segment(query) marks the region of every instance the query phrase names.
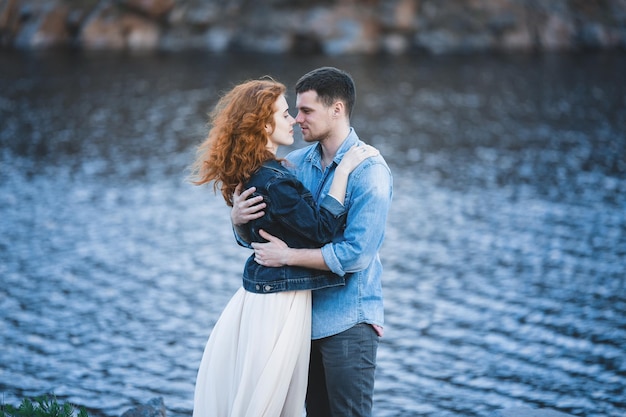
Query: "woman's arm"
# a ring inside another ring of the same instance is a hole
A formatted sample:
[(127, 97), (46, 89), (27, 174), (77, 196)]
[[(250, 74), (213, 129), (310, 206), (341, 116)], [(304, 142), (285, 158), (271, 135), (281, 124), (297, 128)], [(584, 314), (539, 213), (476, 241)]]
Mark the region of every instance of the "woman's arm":
[[(235, 190), (233, 197), (233, 207), (231, 211), (231, 220), (236, 239), (240, 245), (244, 246), (243, 242), (249, 243), (250, 239), (246, 232), (246, 228), (241, 227), (251, 221), (260, 218), (265, 214), (266, 203), (264, 203), (261, 196), (251, 197), (256, 190), (255, 186), (241, 192), (242, 185), (240, 184)], [(344, 202), (349, 174), (364, 160), (379, 153), (376, 149), (368, 145), (357, 146), (355, 145), (345, 154), (342, 160), (335, 170), (335, 174), (328, 195), (335, 199), (342, 205)]]
[(378, 155), (379, 151), (375, 148), (369, 145), (364, 144), (360, 146), (354, 145), (346, 152), (341, 161), (335, 170), (333, 181), (329, 190), (328, 195), (336, 199), (342, 206), (344, 202), (349, 174), (362, 162), (367, 158)]
[(278, 238), (261, 231), (261, 235), (268, 243), (252, 243), (257, 263), (269, 267), (279, 267), (285, 265), (298, 266), (323, 270), (330, 270), (336, 274), (342, 276), (349, 272), (357, 272), (367, 267), (378, 252), (384, 233), (384, 228), (392, 194), (392, 176), (385, 164), (374, 164), (367, 170), (371, 171), (366, 181), (360, 181), (362, 184), (354, 195), (342, 241), (328, 244), (320, 249), (312, 249), (290, 248)]
[[(321, 270), (330, 270), (323, 256), (321, 249), (293, 249), (288, 247), (287, 244), (277, 237), (271, 235), (264, 230), (260, 230), (260, 235), (269, 242), (265, 243), (252, 243), (255, 253), (255, 260), (260, 264), (267, 266), (274, 267), (286, 265), (294, 265)], [(334, 199), (343, 205), (344, 199), (346, 192), (348, 176), (361, 162), (369, 157), (375, 156), (379, 154), (378, 150), (368, 145), (358, 147), (354, 146), (344, 155), (341, 163), (337, 166), (331, 186), (327, 198)]]
[(320, 245), (327, 243), (332, 239), (345, 224), (346, 210), (343, 204), (345, 199), (348, 177), (353, 170), (366, 159), (379, 153), (371, 146), (352, 147), (346, 154), (341, 162), (335, 169), (340, 171), (331, 184), (332, 194), (325, 196), (318, 206), (315, 202), (310, 192), (294, 177), (285, 177), (267, 186), (268, 200), (268, 209), (274, 220), (301, 236)]

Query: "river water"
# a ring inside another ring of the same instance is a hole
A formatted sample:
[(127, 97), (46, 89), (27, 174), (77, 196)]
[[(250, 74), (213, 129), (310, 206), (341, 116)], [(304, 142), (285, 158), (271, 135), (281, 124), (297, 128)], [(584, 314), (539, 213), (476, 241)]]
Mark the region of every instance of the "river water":
[(241, 269), (248, 252), (234, 244), (226, 204), (210, 190), (185, 183), (186, 168), (206, 130), (206, 115), (219, 93), (237, 82), (269, 73), (292, 88), (299, 75), (320, 65), (335, 65), (352, 72), (358, 86), (358, 100), (353, 124), (362, 138), (381, 149), (394, 174), (394, 199), (381, 256), (385, 268), (386, 334), (380, 344), (374, 416), (490, 416), (495, 410), (516, 407), (549, 408), (585, 417), (622, 417), (626, 410), (626, 54), (608, 54), (409, 57), (323, 57), (187, 54), (18, 53), (3, 51), (0, 55), (0, 388), (3, 402), (16, 404), (24, 397), (48, 393), (86, 407), (91, 416), (118, 416), (129, 407), (163, 396), (170, 417), (191, 416), (195, 375), (206, 339), (224, 305), (239, 286)]

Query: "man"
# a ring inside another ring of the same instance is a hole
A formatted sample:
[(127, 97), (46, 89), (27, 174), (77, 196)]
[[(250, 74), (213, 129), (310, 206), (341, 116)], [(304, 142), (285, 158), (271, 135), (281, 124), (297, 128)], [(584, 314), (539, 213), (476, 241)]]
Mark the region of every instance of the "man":
[[(383, 304), (381, 282), (382, 268), (378, 253), (383, 241), (386, 220), (392, 196), (392, 175), (381, 155), (366, 160), (351, 174), (344, 203), (348, 211), (346, 227), (332, 242), (319, 249), (290, 249), (280, 240), (266, 233), (261, 234), (269, 242), (252, 244), (257, 262), (266, 266), (294, 265), (330, 271), (347, 278), (345, 286), (313, 291), (312, 340), (306, 408), (308, 417), (322, 417), (371, 416), (377, 348), (383, 325)], [(354, 145), (363, 144), (349, 123), (356, 96), (353, 80), (346, 72), (330, 67), (322, 67), (307, 73), (296, 84), (297, 122), (300, 126), (305, 141), (314, 144), (290, 153), (287, 157), (296, 175), (313, 194), (319, 203), (327, 193), (336, 167), (347, 150)], [(250, 189), (240, 194), (236, 193), (231, 217), (235, 227), (263, 215), (264, 206), (259, 197), (248, 198), (254, 190)]]

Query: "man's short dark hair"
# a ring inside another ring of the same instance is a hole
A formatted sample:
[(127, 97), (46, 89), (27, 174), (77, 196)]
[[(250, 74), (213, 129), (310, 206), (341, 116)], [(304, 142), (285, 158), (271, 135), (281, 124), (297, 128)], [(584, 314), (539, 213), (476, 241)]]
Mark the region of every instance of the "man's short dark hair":
[(320, 100), (326, 107), (330, 107), (335, 101), (339, 100), (345, 103), (347, 116), (350, 118), (355, 104), (356, 96), (356, 89), (351, 75), (344, 71), (333, 67), (322, 67), (311, 71), (300, 78), (296, 84), (295, 90), (297, 94), (312, 90), (316, 92)]

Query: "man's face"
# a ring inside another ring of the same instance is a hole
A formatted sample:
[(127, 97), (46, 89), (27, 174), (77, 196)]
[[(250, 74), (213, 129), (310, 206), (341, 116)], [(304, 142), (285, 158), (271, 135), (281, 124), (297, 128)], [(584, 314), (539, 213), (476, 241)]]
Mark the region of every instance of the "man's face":
[(298, 111), (296, 118), (296, 122), (300, 125), (303, 137), (306, 142), (322, 141), (330, 136), (332, 121), (332, 113), (331, 109), (324, 106), (318, 99), (317, 91), (310, 90), (305, 92), (297, 94), (296, 101), (296, 107)]

